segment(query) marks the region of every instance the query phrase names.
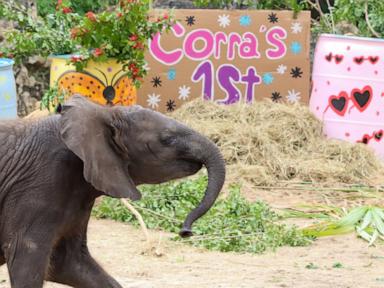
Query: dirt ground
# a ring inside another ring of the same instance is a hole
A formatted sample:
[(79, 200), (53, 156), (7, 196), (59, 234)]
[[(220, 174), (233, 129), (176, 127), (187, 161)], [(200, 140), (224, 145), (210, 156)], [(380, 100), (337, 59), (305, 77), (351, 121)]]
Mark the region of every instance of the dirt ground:
[[(89, 234), (89, 244), (92, 253), (109, 273), (115, 277), (125, 288), (189, 288), (193, 287), (210, 288), (238, 288), (242, 287), (253, 288), (285, 287), (294, 288), (362, 288), (375, 288), (384, 287), (384, 244), (376, 247), (367, 247), (367, 243), (351, 235), (318, 239), (311, 246), (294, 248), (286, 247), (261, 255), (210, 252), (166, 240), (169, 235), (161, 232), (151, 231), (151, 236), (157, 248), (163, 255), (159, 257), (152, 253), (143, 254), (147, 247), (143, 234), (138, 230), (128, 225), (106, 220), (91, 220)], [(335, 193), (312, 191), (271, 190), (267, 193), (263, 191), (253, 191), (252, 195), (248, 194), (248, 198), (262, 199), (268, 201), (274, 207), (293, 207), (301, 203), (342, 204), (348, 204), (349, 198), (356, 200), (356, 196), (342, 192)], [(0, 269), (0, 288), (6, 288), (10, 287), (6, 269), (3, 265)], [(60, 285), (48, 283), (44, 287), (51, 288), (65, 287)]]
[[(320, 239), (308, 247), (291, 248), (287, 247), (262, 255), (257, 255), (208, 252), (175, 243), (166, 239), (159, 245), (164, 254), (162, 257), (141, 254), (146, 245), (142, 233), (129, 225), (103, 220), (92, 220), (90, 226), (90, 245), (92, 253), (113, 276), (126, 288), (166, 288), (202, 287), (211, 288), (218, 287), (227, 288), (252, 287), (256, 288), (277, 287), (288, 287), (345, 288), (349, 287), (364, 288), (384, 287), (384, 246), (368, 249), (366, 243), (357, 239), (352, 235), (343, 237)], [(0, 281), (6, 281), (1, 287), (10, 287), (6, 274), (6, 269), (2, 266), (0, 274)], [(45, 287), (54, 288), (65, 287), (57, 284), (46, 284)], [(160, 238), (162, 233), (156, 232), (151, 232), (153, 238)], [(343, 266), (337, 269), (332, 266), (338, 262)], [(312, 263), (313, 269), (305, 268)]]

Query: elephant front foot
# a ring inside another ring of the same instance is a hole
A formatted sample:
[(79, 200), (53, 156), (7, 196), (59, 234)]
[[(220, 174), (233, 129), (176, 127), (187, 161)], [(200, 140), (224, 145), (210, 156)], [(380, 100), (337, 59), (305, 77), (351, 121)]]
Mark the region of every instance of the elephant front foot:
[(76, 237), (75, 239), (70, 239), (62, 240), (52, 253), (50, 267), (51, 268), (47, 277), (47, 280), (79, 288), (123, 288), (117, 281), (107, 274), (91, 256), (85, 243)]

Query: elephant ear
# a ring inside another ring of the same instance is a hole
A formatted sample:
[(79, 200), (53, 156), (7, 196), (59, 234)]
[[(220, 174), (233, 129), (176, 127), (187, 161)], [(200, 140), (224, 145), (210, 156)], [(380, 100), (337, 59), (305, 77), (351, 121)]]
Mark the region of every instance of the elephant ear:
[(112, 113), (109, 108), (98, 105), (87, 100), (81, 96), (73, 96), (66, 104), (62, 106), (61, 117), (61, 126), (60, 131), (61, 137), (66, 146), (84, 162), (84, 169), (83, 171), (85, 180), (98, 190), (117, 198), (129, 198), (133, 200), (139, 200), (141, 197), (141, 193), (136, 187), (129, 173), (127, 160), (117, 154), (112, 144), (112, 140), (114, 129), (112, 122)]

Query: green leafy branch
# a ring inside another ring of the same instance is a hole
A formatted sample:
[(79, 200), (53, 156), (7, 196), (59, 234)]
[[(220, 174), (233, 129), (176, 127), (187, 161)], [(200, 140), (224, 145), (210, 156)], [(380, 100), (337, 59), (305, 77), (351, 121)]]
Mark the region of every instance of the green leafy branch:
[(351, 233), (355, 231), (359, 237), (369, 242), (369, 245), (373, 245), (378, 239), (384, 240), (384, 209), (379, 207), (369, 206), (360, 206), (362, 207), (357, 207), (347, 212), (343, 209), (335, 207), (331, 209), (328, 209), (327, 213), (322, 213), (318, 212), (314, 213), (309, 213), (298, 211), (291, 211), (285, 213), (285, 217), (302, 218), (318, 219), (325, 220), (321, 222), (302, 229), (303, 233), (308, 236), (319, 237), (341, 235)]
[(75, 50), (76, 44), (70, 38), (70, 34), (71, 26), (79, 22), (79, 15), (71, 13), (66, 14), (59, 11), (55, 14), (47, 15), (44, 19), (39, 17), (37, 18), (32, 17), (30, 11), (13, 0), (8, 1), (0, 1), (0, 19), (12, 21), (16, 24), (16, 28), (6, 31), (5, 36), (5, 40), (3, 44), (0, 48), (0, 53), (9, 58), (15, 58), (17, 63), (28, 57), (38, 55), (44, 57), (54, 54), (60, 55), (70, 53)]
[[(199, 247), (203, 247), (211, 250), (259, 253), (285, 245), (294, 246), (300, 246), (310, 244), (310, 237), (305, 236), (294, 227), (289, 227), (283, 224), (279, 223), (280, 217), (263, 202), (252, 203), (242, 197), (238, 186), (232, 186), (228, 196), (217, 201), (207, 214), (196, 222), (193, 228), (195, 236), (188, 239), (181, 239), (178, 235), (172, 239)], [(148, 185), (139, 187), (144, 196), (142, 201), (131, 203), (140, 213), (149, 229), (160, 229), (174, 233), (178, 232), (186, 216), (202, 200), (207, 183), (207, 177), (203, 176), (195, 180), (190, 180), (159, 185)], [(94, 208), (93, 215), (99, 218), (108, 218), (124, 222), (138, 224), (137, 220), (119, 200), (105, 197), (98, 206)]]
[(55, 109), (58, 105), (63, 103), (67, 95), (66, 91), (65, 90), (61, 90), (59, 89), (57, 84), (56, 84), (45, 92), (41, 100), (40, 106), (40, 110), (47, 109), (51, 112), (51, 109)]

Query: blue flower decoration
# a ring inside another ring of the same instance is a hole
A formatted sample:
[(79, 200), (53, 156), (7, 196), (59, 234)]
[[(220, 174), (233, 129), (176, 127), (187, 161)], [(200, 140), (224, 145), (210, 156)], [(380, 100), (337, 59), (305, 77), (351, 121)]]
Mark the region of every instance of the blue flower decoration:
[(273, 83), (274, 79), (274, 78), (271, 73), (266, 73), (262, 76), (263, 82), (264, 84), (269, 85)]
[(290, 47), (292, 53), (296, 55), (300, 54), (302, 50), (302, 47), (300, 43), (296, 41), (292, 43)]
[(171, 80), (175, 80), (176, 78), (176, 70), (175, 68), (171, 68), (170, 70), (169, 68), (168, 75), (168, 79)]
[(243, 15), (242, 17), (241, 15), (239, 22), (241, 26), (250, 26), (252, 21), (250, 16), (248, 15)]

